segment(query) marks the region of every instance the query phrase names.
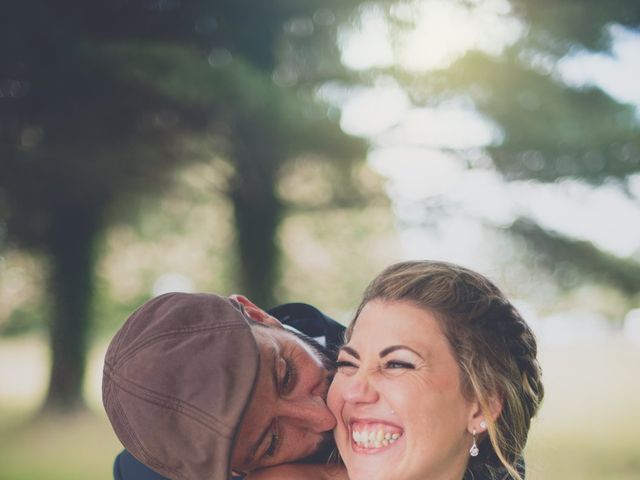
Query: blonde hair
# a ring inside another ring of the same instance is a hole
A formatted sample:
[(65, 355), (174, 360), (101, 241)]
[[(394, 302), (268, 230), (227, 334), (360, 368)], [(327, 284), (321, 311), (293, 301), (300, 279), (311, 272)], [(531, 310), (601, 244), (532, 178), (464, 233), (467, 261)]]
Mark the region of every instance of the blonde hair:
[[(353, 320), (346, 332), (346, 340), (350, 338), (362, 308), (372, 300), (395, 301), (409, 301), (432, 312), (436, 316), (460, 367), (462, 391), (465, 398), (478, 400), (487, 425), (488, 435), (481, 436), (479, 443), (480, 455), (471, 457), (467, 468), (470, 473), (493, 472), (504, 467), (514, 479), (523, 480), (517, 469), (527, 438), (531, 420), (538, 410), (544, 394), (539, 363), (536, 358), (537, 352), (536, 340), (531, 330), (519, 313), (496, 286), (482, 275), (460, 266), (443, 262), (425, 261), (401, 262), (390, 266), (375, 278), (367, 288)], [(491, 408), (497, 400), (502, 407), (494, 422)]]

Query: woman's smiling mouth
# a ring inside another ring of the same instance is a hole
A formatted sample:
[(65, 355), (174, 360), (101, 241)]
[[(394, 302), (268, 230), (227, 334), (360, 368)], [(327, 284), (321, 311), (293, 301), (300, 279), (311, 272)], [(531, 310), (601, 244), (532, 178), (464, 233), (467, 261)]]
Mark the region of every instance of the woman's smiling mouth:
[(402, 437), (404, 432), (400, 427), (381, 422), (356, 420), (350, 423), (351, 443), (353, 450), (358, 453), (377, 453), (387, 449), (393, 445)]

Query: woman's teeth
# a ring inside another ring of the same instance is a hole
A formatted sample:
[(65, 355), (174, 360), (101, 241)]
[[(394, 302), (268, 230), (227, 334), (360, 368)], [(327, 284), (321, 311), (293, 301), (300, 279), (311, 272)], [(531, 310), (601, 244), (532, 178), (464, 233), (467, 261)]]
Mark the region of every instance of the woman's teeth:
[(371, 449), (385, 447), (394, 443), (401, 435), (400, 433), (387, 430), (380, 428), (375, 429), (353, 430), (352, 433), (352, 439), (358, 447)]

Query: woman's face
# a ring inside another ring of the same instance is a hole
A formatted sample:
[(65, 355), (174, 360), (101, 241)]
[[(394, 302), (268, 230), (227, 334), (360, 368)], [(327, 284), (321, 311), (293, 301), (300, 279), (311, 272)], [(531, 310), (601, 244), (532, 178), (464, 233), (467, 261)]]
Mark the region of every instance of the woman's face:
[(460, 372), (448, 342), (433, 314), (408, 302), (388, 302), (373, 300), (362, 309), (350, 341), (341, 349), (338, 359), (338, 369), (328, 394), (328, 406), (337, 419), (335, 439), (351, 480), (375, 480), (444, 479), (461, 478), (467, 463), (472, 439), (468, 429), (478, 410), (476, 402), (467, 401), (461, 393)]

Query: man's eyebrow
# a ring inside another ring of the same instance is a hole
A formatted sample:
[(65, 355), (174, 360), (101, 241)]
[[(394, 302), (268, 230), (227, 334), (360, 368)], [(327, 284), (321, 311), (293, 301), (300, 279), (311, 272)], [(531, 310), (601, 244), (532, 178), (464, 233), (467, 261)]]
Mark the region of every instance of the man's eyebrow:
[(343, 351), (349, 354), (359, 360), (360, 359), (360, 355), (359, 354), (356, 350), (351, 347), (347, 345), (343, 345), (345, 346), (340, 347), (339, 351)]
[(403, 345), (395, 345), (387, 347), (379, 352), (379, 357), (382, 358), (397, 350), (407, 350), (413, 353), (421, 358), (425, 358), (422, 355), (415, 350), (410, 347)]

